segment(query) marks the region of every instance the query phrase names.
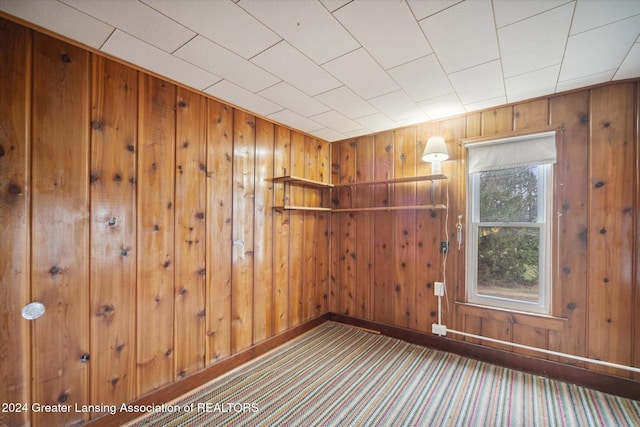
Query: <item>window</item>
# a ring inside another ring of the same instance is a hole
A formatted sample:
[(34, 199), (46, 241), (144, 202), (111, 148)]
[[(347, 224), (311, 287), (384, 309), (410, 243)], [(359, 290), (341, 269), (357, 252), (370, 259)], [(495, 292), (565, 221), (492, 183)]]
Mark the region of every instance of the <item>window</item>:
[(552, 165), (555, 161), (555, 132), (469, 145), (469, 172), (468, 201), (469, 215), (467, 264), (468, 270), (467, 298), (469, 302), (501, 308), (547, 314), (550, 309), (551, 283), (551, 218), (553, 196), (552, 175)]

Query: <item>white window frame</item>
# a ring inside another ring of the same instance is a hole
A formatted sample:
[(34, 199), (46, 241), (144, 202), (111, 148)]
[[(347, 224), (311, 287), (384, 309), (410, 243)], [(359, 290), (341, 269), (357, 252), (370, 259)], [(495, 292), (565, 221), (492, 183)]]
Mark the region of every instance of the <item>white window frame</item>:
[[(467, 252), (466, 256), (467, 302), (480, 305), (515, 311), (549, 315), (551, 310), (552, 284), (552, 225), (553, 203), (553, 169), (554, 157), (552, 161), (544, 160), (544, 164), (538, 164), (538, 214), (536, 223), (506, 222), (480, 222), (479, 202), (480, 180), (479, 173), (468, 173), (467, 210)], [(538, 276), (539, 284), (538, 301), (534, 302), (480, 294), (477, 287), (478, 235), (479, 228), (488, 226), (505, 227), (530, 227), (539, 229), (539, 265)], [(504, 165), (497, 167), (503, 169), (532, 165), (525, 164)], [(537, 135), (530, 135), (523, 139), (535, 139)], [(513, 138), (517, 142), (522, 138)], [(511, 140), (505, 140), (507, 144)]]

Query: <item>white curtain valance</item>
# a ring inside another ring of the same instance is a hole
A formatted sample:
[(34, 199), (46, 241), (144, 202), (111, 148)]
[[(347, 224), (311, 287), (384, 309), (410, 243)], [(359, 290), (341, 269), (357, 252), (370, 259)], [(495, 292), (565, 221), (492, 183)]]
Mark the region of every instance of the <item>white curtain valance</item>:
[(484, 171), (545, 164), (551, 164), (556, 162), (556, 131), (548, 132), (482, 142), (467, 144), (469, 173), (475, 173)]

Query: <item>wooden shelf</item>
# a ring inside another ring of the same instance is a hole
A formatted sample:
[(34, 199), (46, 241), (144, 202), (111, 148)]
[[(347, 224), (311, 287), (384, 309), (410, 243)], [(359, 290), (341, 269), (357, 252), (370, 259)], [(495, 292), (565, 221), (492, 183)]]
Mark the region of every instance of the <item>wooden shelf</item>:
[(333, 188), (334, 186), (333, 184), (322, 182), (296, 176), (290, 175), (286, 176), (282, 176), (273, 178), (273, 182), (279, 182), (293, 184), (301, 185), (309, 187), (322, 188)]
[(288, 205), (283, 206), (282, 205), (278, 206), (274, 206), (273, 209), (280, 211), (294, 210), (315, 211), (331, 212), (334, 210), (330, 208), (318, 207), (294, 206)]
[[(368, 181), (332, 184), (291, 175), (282, 176), (273, 178), (273, 183), (281, 183), (285, 185), (285, 193), (286, 191), (286, 185), (296, 185), (319, 189), (327, 189), (374, 185), (387, 185), (427, 181), (432, 181), (432, 200), (433, 198), (433, 181), (438, 180), (447, 179), (446, 175), (439, 174), (435, 175), (430, 175), (398, 178), (383, 180)], [(365, 207), (336, 208), (299, 206), (285, 205), (274, 206), (273, 209), (280, 211), (296, 210), (309, 211), (338, 213), (343, 212), (359, 212), (382, 211), (417, 210), (434, 210), (447, 209), (444, 204), (417, 205), (395, 206)]]
[(415, 205), (395, 206), (373, 207), (351, 208), (338, 208), (330, 209), (330, 211), (334, 213), (347, 212), (356, 212), (379, 211), (388, 211), (411, 210), (435, 210), (446, 209), (446, 206), (442, 204), (435, 205)]
[(332, 187), (336, 188), (341, 187), (350, 187), (368, 185), (392, 184), (405, 183), (426, 181), (430, 181), (446, 179), (448, 177), (445, 175), (440, 174), (436, 175), (419, 176), (411, 177), (407, 177), (384, 180), (368, 181), (346, 183), (332, 184)]

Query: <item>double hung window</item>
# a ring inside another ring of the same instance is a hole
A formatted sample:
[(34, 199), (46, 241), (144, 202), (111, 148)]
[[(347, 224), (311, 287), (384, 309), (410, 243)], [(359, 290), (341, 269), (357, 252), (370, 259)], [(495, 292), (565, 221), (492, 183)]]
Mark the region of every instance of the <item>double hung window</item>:
[(468, 187), (468, 213), (467, 288), (468, 302), (507, 309), (548, 314), (550, 310), (551, 290), (551, 237), (553, 190), (552, 166), (555, 161), (555, 132), (539, 134), (467, 145), (469, 166)]

